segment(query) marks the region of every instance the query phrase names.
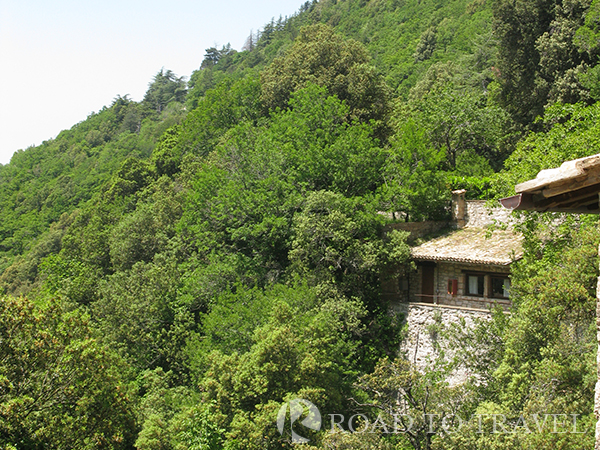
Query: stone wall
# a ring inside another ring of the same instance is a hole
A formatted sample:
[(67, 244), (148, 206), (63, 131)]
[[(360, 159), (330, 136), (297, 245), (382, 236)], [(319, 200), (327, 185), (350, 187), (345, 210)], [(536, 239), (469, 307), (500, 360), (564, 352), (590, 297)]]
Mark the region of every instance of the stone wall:
[[(499, 305), (506, 310), (510, 307), (510, 302), (508, 299), (492, 298), (489, 295), (484, 297), (477, 297), (466, 295), (466, 279), (465, 272), (477, 272), (491, 274), (508, 275), (510, 272), (508, 267), (502, 266), (450, 263), (437, 263), (435, 271), (435, 275), (436, 303), (446, 305), (488, 310), (495, 305)], [(457, 295), (448, 294), (448, 280), (458, 279), (458, 291)]]
[[(422, 371), (428, 370), (432, 365), (435, 358), (439, 356), (435, 349), (434, 344), (436, 340), (440, 339), (435, 330), (436, 326), (448, 327), (452, 324), (462, 325), (463, 321), (465, 326), (472, 327), (477, 320), (490, 320), (490, 312), (465, 308), (449, 307), (439, 305), (399, 304), (395, 310), (403, 315), (408, 326), (406, 338), (401, 345), (401, 350), (406, 356), (408, 360), (416, 365)], [(464, 368), (458, 368), (447, 380), (452, 386), (465, 381), (470, 373)], [(450, 359), (453, 355), (451, 350), (445, 355)]]
[[(510, 210), (502, 207), (495, 207), (491, 208), (487, 207), (487, 201), (483, 200), (466, 200), (464, 210), (464, 221), (462, 223), (466, 227), (483, 228), (496, 223), (512, 224), (512, 220), (510, 214)], [(442, 230), (455, 229), (459, 227), (456, 215), (459, 213), (457, 207), (454, 203), (452, 208), (455, 220), (451, 221), (435, 221), (413, 222), (397, 222), (389, 224), (385, 227), (385, 231), (394, 230), (401, 230), (410, 232), (408, 241), (412, 242), (416, 240), (439, 232)]]
[(486, 207), (487, 201), (483, 200), (466, 200), (465, 223), (465, 227), (472, 227), (483, 228), (493, 224), (496, 222), (510, 224), (511, 222), (511, 211), (500, 206), (491, 208)]
[(422, 222), (400, 222), (388, 224), (385, 228), (386, 233), (391, 230), (400, 230), (409, 232), (408, 243), (412, 242), (418, 239), (438, 232), (441, 230), (451, 228), (452, 226), (451, 222), (441, 221), (426, 221)]

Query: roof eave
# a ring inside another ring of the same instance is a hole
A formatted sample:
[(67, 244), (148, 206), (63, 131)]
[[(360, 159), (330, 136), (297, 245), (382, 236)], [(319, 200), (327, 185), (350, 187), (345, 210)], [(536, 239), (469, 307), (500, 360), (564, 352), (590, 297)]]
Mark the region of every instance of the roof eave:
[(452, 263), (475, 264), (480, 265), (499, 266), (504, 267), (508, 266), (514, 262), (521, 258), (521, 256), (514, 259), (508, 260), (482, 260), (462, 258), (443, 257), (431, 256), (426, 256), (412, 255), (412, 259), (416, 261), (422, 261), (445, 262)]
[(599, 205), (597, 202), (575, 206), (571, 206), (567, 204), (562, 205), (559, 203), (554, 205), (547, 199), (538, 201), (534, 195), (527, 193), (522, 193), (513, 196), (500, 199), (500, 203), (506, 208), (513, 211), (516, 210), (546, 212), (571, 213), (582, 214), (598, 214), (599, 210)]

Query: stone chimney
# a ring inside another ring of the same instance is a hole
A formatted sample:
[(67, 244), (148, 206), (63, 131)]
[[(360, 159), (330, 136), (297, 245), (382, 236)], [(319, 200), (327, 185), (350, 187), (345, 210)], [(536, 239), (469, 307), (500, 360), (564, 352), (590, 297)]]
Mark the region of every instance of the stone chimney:
[(452, 218), (456, 225), (458, 229), (465, 227), (466, 223), (466, 216), (467, 212), (465, 194), (466, 190), (462, 189), (452, 191)]

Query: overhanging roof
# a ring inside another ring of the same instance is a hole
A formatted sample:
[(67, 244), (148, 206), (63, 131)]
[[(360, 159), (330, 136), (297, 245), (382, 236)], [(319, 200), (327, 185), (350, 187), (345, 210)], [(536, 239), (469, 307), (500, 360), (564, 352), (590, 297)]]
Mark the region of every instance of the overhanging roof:
[(483, 228), (471, 228), (467, 227), (453, 232), (447, 235), (433, 239), (411, 249), (411, 257), (417, 261), (442, 261), (491, 265), (506, 266), (522, 256), (522, 235), (518, 234), (511, 230), (490, 230)]
[(535, 179), (516, 185), (515, 190), (518, 195), (499, 200), (503, 206), (512, 210), (523, 210), (600, 214), (599, 196), (600, 188), (600, 154), (595, 155), (565, 162), (558, 168), (542, 170), (538, 174)]

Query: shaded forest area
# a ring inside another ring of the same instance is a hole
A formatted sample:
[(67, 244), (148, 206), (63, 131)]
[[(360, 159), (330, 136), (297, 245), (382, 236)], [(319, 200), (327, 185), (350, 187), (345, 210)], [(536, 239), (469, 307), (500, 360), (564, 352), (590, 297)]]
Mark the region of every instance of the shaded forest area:
[[(410, 433), (331, 434), (302, 429), (315, 449), (487, 449), (591, 448), (594, 441), (593, 393), (596, 380), (595, 317), (598, 236), (597, 219), (551, 215), (523, 214), (520, 227), (525, 236), (525, 256), (513, 266), (510, 316), (498, 311), (472, 329), (438, 327), (438, 345), (428, 373), (421, 373), (397, 351), (403, 335), (401, 320), (380, 297), (381, 277), (396, 274), (410, 264), (406, 233), (382, 233), (388, 222), (446, 219), (451, 189), (465, 188), (471, 198), (490, 199), (512, 194), (514, 185), (569, 159), (600, 153), (600, 0), (344, 0), (307, 1), (294, 16), (273, 20), (257, 33), (251, 33), (243, 50), (210, 48), (189, 81), (163, 68), (153, 79), (142, 102), (118, 96), (106, 107), (42, 145), (17, 152), (0, 173), (0, 447), (10, 449), (293, 449), (289, 429), (280, 435), (275, 422), (281, 404), (295, 398), (309, 399), (324, 413), (381, 415), (391, 424), (399, 401), (418, 419)], [(463, 416), (503, 414), (515, 433), (479, 433), (475, 421), (451, 433), (437, 421), (431, 426), (421, 415)], [(538, 414), (578, 415), (578, 434), (569, 422), (556, 432), (530, 433), (518, 419)], [(446, 376), (460, 364), (472, 375), (465, 385), (449, 387)], [(450, 358), (448, 348), (462, 348)]]

